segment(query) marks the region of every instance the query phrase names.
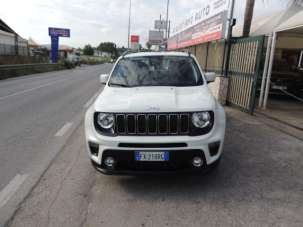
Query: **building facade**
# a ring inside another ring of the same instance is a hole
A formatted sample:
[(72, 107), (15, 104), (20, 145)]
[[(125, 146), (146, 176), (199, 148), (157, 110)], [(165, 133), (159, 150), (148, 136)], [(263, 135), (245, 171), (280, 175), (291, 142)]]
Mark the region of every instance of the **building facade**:
[(3, 21), (0, 18), (0, 56), (12, 56), (16, 55), (23, 56), (28, 56), (29, 52), (28, 51), (28, 44), (27, 40), (22, 38)]
[[(284, 118), (291, 119), (290, 115), (295, 112), (297, 116), (302, 116), (300, 121), (303, 129), (303, 4), (301, 0), (292, 0), (282, 9), (261, 14), (255, 11), (250, 37), (242, 38), (243, 23), (239, 20), (233, 29), (231, 42), (227, 42), (226, 29), (229, 25), (228, 19), (231, 11), (231, 1), (222, 1), (221, 7), (224, 2), (229, 2), (229, 7), (225, 6), (216, 11), (217, 1), (205, 1), (205, 6), (198, 10), (180, 24), (168, 43), (169, 49), (187, 51), (195, 54), (202, 68), (206, 71), (216, 72), (218, 76), (216, 83), (209, 85), (215, 96), (224, 104), (232, 105), (251, 113), (255, 111), (271, 112), (287, 113)], [(280, 109), (286, 106), (292, 106), (288, 112)], [(227, 16), (222, 16), (227, 11)], [(227, 50), (230, 43), (230, 51)], [(205, 7), (210, 7), (206, 11)]]

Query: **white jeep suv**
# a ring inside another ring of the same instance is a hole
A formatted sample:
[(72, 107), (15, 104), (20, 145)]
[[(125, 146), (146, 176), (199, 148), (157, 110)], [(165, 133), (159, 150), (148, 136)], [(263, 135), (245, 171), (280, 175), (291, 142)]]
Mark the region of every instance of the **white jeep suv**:
[(87, 111), (85, 118), (85, 136), (89, 156), (95, 168), (105, 174), (127, 174), (206, 170), (218, 165), (223, 148), (225, 132), (225, 113), (223, 108), (212, 95), (207, 84), (215, 80), (215, 73), (203, 73), (195, 57), (189, 53), (169, 52), (146, 52), (126, 54), (118, 59), (110, 75), (101, 75), (100, 80), (106, 87)]

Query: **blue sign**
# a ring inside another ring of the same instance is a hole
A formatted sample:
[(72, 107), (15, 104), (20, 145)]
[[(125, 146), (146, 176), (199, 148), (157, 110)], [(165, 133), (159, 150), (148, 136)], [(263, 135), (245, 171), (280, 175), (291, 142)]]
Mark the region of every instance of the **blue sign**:
[(56, 63), (58, 61), (58, 57), (59, 43), (59, 37), (57, 36), (51, 36), (51, 57), (52, 63)]
[(51, 59), (52, 63), (56, 63), (58, 60), (59, 42), (59, 37), (70, 37), (70, 29), (59, 28), (55, 28), (49, 27), (49, 35), (51, 38)]
[(49, 27), (49, 36), (67, 37), (70, 37), (70, 29), (61, 28), (57, 28)]

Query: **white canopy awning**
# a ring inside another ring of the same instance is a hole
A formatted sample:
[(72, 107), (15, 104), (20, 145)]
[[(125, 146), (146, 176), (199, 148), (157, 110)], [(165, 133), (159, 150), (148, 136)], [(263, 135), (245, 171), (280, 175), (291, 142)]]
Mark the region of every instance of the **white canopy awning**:
[[(252, 22), (250, 34), (250, 36), (253, 36), (264, 35), (272, 33), (274, 30), (279, 24), (283, 16), (283, 12), (279, 11), (281, 12), (272, 13), (272, 14), (261, 17), (255, 18), (254, 19)], [(238, 37), (242, 36), (243, 26), (243, 24), (238, 24), (240, 25), (236, 25), (233, 29), (233, 35), (234, 37)]]
[[(283, 31), (295, 28), (301, 26), (303, 26), (303, 7), (299, 6), (294, 3), (286, 10), (280, 11), (263, 16), (254, 18), (252, 22), (250, 36), (266, 35), (271, 34), (275, 31)], [(242, 36), (243, 26), (243, 24), (238, 24), (240, 25), (236, 25), (233, 29), (233, 36), (237, 37)]]
[(293, 29), (298, 27), (303, 26), (303, 10), (301, 10), (301, 11), (291, 17), (287, 20), (280, 24), (275, 30), (276, 31), (283, 31)]

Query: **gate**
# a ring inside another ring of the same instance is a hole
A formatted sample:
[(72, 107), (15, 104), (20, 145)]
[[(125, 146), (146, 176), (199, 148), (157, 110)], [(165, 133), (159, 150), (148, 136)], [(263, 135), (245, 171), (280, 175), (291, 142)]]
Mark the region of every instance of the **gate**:
[(253, 113), (255, 104), (257, 84), (258, 79), (261, 73), (261, 63), (264, 40), (264, 36), (257, 36), (259, 37), (239, 38), (233, 38), (231, 48), (229, 63), (229, 83), (227, 97), (227, 104), (232, 105), (238, 107), (244, 111), (251, 113)]

